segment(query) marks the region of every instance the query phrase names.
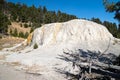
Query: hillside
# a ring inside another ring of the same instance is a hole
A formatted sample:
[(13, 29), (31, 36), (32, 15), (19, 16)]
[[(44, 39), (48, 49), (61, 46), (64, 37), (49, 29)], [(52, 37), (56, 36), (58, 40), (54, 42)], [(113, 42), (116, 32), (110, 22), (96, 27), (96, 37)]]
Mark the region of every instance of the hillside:
[[(15, 27), (16, 25), (19, 26), (19, 22), (20, 23), (25, 24), (31, 23), (29, 24), (31, 25), (26, 25), (26, 27), (28, 26), (32, 28), (33, 29), (34, 29), (41, 26), (43, 24), (57, 22), (62, 22), (67, 21), (72, 19), (76, 19), (77, 18), (76, 16), (65, 13), (64, 13), (60, 11), (54, 12), (56, 11), (52, 11), (46, 10), (48, 9), (44, 6), (38, 7), (38, 8), (33, 5), (32, 6), (28, 6), (24, 4), (18, 3), (6, 2), (8, 1), (2, 0), (0, 4), (0, 22), (1, 20), (0, 27), (0, 33), (5, 34), (7, 34), (7, 30), (10, 28), (12, 28), (8, 25), (12, 25), (12, 27)], [(22, 30), (20, 27), (20, 31), (22, 31)], [(23, 31), (25, 31), (24, 29)], [(18, 23), (15, 23), (16, 22)], [(20, 25), (21, 26), (21, 24)]]
[(15, 22), (11, 22), (11, 26), (10, 24), (8, 28), (8, 32), (10, 35), (10, 31), (11, 29), (13, 33), (16, 28), (17, 30), (18, 33), (23, 32), (25, 35), (26, 32), (30, 33), (31, 27), (25, 28), (25, 26), (23, 25), (21, 26), (22, 23)]
[[(31, 27), (25, 28), (24, 23), (19, 23), (19, 22), (11, 22), (11, 25), (10, 24), (7, 31), (8, 31), (7, 33), (8, 33), (8, 35), (1, 35), (1, 38), (0, 38), (0, 50), (4, 49), (4, 48), (9, 48), (9, 47), (12, 47), (15, 46), (16, 44), (18, 44), (22, 42), (25, 40), (24, 38), (27, 38), (30, 33)], [(17, 30), (17, 35), (15, 36), (16, 33), (15, 33), (15, 30)], [(20, 33), (22, 33), (24, 35), (20, 36)], [(23, 26), (20, 25), (23, 24)], [(9, 36), (8, 35), (9, 35)], [(26, 36), (25, 36), (26, 35)]]
[[(27, 72), (25, 73), (36, 74), (40, 74), (42, 79), (43, 78), (46, 80), (67, 80), (72, 77), (79, 74), (82, 68), (87, 68), (88, 65), (89, 67), (89, 62), (92, 58), (92, 69), (96, 70), (96, 72), (92, 72), (92, 74), (86, 73), (83, 74), (86, 76), (94, 79), (97, 77), (107, 76), (103, 74), (106, 74), (113, 78), (119, 78), (119, 74), (114, 74), (118, 76), (116, 77), (110, 74), (114, 72), (104, 71), (102, 70), (107, 69), (107, 66), (113, 61), (117, 55), (118, 57), (120, 50), (120, 40), (113, 37), (109, 31), (103, 26), (99, 24), (90, 21), (78, 19), (77, 19), (66, 22), (46, 24), (41, 27), (34, 30), (31, 44), (28, 46), (23, 50), (16, 52), (13, 53), (9, 50), (13, 49), (11, 48), (6, 49), (11, 52), (6, 52), (5, 49), (0, 53), (2, 57), (4, 54), (4, 58), (0, 59), (5, 64), (9, 64), (20, 70)], [(34, 49), (34, 44), (37, 43), (38, 47), (37, 49)], [(115, 66), (115, 68), (119, 69), (120, 68)], [(97, 70), (101, 71), (101, 73), (100, 74)], [(114, 67), (112, 64), (111, 68)], [(78, 68), (82, 67), (81, 68), (81, 69)], [(103, 65), (108, 65), (106, 66)]]

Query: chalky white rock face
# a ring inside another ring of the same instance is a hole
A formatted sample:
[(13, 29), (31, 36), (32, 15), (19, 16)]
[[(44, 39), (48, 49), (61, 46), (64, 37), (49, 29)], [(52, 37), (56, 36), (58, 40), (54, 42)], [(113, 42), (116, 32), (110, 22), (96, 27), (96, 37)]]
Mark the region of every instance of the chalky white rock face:
[[(61, 44), (65, 45), (70, 44), (76, 44), (76, 46), (81, 45), (85, 45), (82, 47), (88, 47), (88, 49), (92, 48), (92, 46), (96, 46), (94, 47), (101, 49), (99, 48), (103, 46), (102, 43), (108, 45), (108, 44), (111, 39), (111, 42), (114, 38), (109, 32), (106, 28), (106, 27), (99, 24), (95, 23), (94, 22), (80, 19), (74, 19), (76, 20), (67, 21), (69, 22), (58, 23), (54, 23), (43, 25), (42, 27), (35, 30), (33, 35), (32, 44), (33, 46), (36, 42), (39, 46), (48, 46), (57, 44)], [(78, 46), (81, 47), (83, 46)]]

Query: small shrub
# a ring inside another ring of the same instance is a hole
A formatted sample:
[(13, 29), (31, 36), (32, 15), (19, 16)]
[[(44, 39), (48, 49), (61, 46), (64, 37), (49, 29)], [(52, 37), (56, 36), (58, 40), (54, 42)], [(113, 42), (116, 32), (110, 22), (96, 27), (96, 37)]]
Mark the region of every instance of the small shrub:
[(19, 37), (24, 38), (24, 33), (23, 32), (19, 32)]
[(13, 31), (12, 33), (12, 29), (10, 29), (10, 33), (8, 34), (12, 35)]
[(29, 28), (30, 27), (33, 25), (29, 24)]
[(27, 31), (24, 36), (24, 38), (27, 38), (29, 34)]
[(21, 22), (20, 27), (22, 27), (22, 23)]
[(31, 34), (34, 30), (34, 28), (31, 28), (30, 32)]
[(18, 32), (16, 28), (14, 29), (14, 33), (12, 34), (14, 37), (18, 37)]
[(34, 49), (37, 49), (38, 47), (37, 43), (34, 44)]
[(30, 27), (28, 25), (28, 24), (25, 23), (24, 26), (26, 28)]
[(9, 19), (7, 23), (9, 25), (11, 25), (11, 23)]

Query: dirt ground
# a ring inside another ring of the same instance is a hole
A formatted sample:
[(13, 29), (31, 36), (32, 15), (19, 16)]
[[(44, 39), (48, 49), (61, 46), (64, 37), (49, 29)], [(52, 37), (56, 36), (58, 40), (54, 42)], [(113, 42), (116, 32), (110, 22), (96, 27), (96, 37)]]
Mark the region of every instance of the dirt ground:
[(48, 80), (46, 79), (41, 75), (35, 74), (31, 74), (21, 71), (14, 69), (12, 66), (0, 64), (0, 80)]

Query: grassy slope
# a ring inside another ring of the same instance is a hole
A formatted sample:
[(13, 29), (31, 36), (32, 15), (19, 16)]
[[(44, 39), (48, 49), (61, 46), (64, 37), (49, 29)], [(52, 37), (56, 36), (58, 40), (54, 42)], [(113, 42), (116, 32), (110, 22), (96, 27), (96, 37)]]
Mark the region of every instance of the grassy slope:
[(10, 24), (8, 28), (8, 33), (10, 33), (10, 29), (11, 29), (13, 33), (15, 28), (16, 30), (17, 28), (18, 33), (21, 32), (25, 33), (28, 32), (29, 33), (31, 29), (30, 27), (26, 28), (25, 29), (23, 25), (21, 28), (20, 24), (21, 26), (21, 23), (13, 22), (11, 22), (11, 26)]

